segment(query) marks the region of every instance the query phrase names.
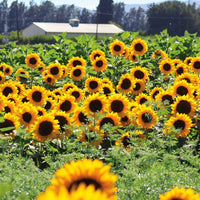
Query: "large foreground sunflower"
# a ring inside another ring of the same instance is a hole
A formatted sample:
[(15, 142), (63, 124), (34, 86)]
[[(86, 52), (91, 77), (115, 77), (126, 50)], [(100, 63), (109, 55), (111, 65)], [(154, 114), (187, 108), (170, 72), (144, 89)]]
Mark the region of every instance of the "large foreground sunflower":
[(191, 118), (187, 115), (185, 114), (181, 114), (177, 113), (175, 117), (171, 117), (165, 124), (165, 128), (163, 132), (166, 134), (168, 133), (168, 134), (172, 133), (173, 134), (172, 130), (175, 129), (175, 131), (179, 130), (179, 132), (176, 132), (175, 135), (177, 137), (185, 137), (189, 134), (190, 130), (190, 129), (192, 126), (192, 122)]
[(138, 39), (133, 40), (131, 44), (131, 47), (130, 48), (132, 52), (134, 52), (135, 55), (142, 55), (147, 52), (148, 48), (146, 41), (141, 39), (142, 38), (138, 38)]
[(94, 160), (88, 159), (84, 158), (86, 159), (76, 161), (72, 161), (68, 164), (67, 162), (64, 167), (59, 169), (54, 173), (56, 177), (51, 180), (53, 186), (56, 188), (60, 187), (62, 184), (70, 193), (73, 189), (77, 189), (79, 185), (83, 183), (87, 186), (93, 185), (95, 188), (95, 190), (99, 190), (98, 189), (107, 194), (108, 197), (113, 196), (117, 189), (115, 186), (115, 184), (117, 180), (117, 176), (114, 174), (110, 173), (110, 169), (111, 167), (110, 165), (106, 165), (104, 166), (102, 161), (96, 159)]
[(32, 125), (31, 131), (33, 131), (33, 133), (32, 135), (37, 141), (42, 142), (47, 141), (45, 140), (56, 138), (60, 127), (59, 124), (58, 120), (55, 120), (53, 116), (47, 114), (47, 115), (42, 116), (38, 118), (38, 119), (33, 126)]
[(122, 41), (116, 40), (112, 42), (109, 47), (110, 51), (112, 55), (122, 55), (124, 51), (125, 47), (125, 45)]

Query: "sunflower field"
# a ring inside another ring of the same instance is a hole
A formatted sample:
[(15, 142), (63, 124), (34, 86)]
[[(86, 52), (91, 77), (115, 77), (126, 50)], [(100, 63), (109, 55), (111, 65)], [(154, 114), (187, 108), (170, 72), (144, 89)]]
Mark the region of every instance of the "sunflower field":
[(0, 199), (7, 200), (18, 199), (55, 200), (145, 200), (200, 200), (200, 50), (200, 40), (196, 34), (190, 34), (186, 31), (183, 37), (170, 37), (165, 30), (159, 34), (149, 37), (141, 38), (138, 33), (124, 32), (120, 34), (96, 40), (94, 36), (85, 35), (70, 39), (64, 34), (55, 37), (56, 44), (17, 45), (16, 42), (5, 45), (0, 51), (0, 177)]

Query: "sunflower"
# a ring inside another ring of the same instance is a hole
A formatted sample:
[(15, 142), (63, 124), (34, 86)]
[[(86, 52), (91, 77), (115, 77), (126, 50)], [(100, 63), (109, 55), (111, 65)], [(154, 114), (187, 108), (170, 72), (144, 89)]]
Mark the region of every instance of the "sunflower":
[(198, 73), (199, 75), (200, 71), (200, 57), (196, 57), (192, 59), (190, 64), (189, 65), (190, 69), (194, 72)]
[(20, 105), (18, 109), (17, 108), (17, 113), (16, 113), (20, 120), (20, 123), (24, 125), (25, 126), (29, 126), (35, 122), (37, 118), (37, 114), (38, 112), (35, 106), (34, 106), (30, 103), (23, 103), (23, 105)]
[(116, 194), (115, 196), (108, 197), (106, 193), (101, 191), (102, 190), (97, 190), (96, 191), (95, 186), (91, 185), (88, 186), (84, 184), (80, 184), (77, 188), (77, 189), (70, 191), (70, 194), (64, 185), (58, 186), (59, 187), (54, 187), (51, 185), (47, 187), (44, 193), (39, 194), (39, 195), (36, 200), (60, 200), (64, 198), (64, 200), (105, 200), (116, 200), (117, 198)]
[(127, 112), (123, 117), (121, 117), (120, 121), (123, 127), (130, 125), (132, 122), (133, 121), (131, 117), (132, 117), (132, 116), (131, 112)]
[(82, 66), (75, 66), (77, 67), (72, 68), (70, 72), (70, 79), (71, 77), (74, 81), (78, 81), (82, 80), (86, 73), (85, 68)]
[(173, 88), (173, 90), (174, 96), (181, 95), (179, 96), (188, 95), (191, 97), (192, 97), (194, 92), (194, 87), (189, 83), (185, 80), (181, 80), (183, 81), (175, 82), (175, 83), (172, 88)]
[(182, 80), (186, 80), (189, 84), (190, 83), (194, 84), (196, 80), (195, 76), (194, 75), (194, 74), (187, 72), (184, 73), (180, 75), (181, 76), (176, 77), (175, 82), (178, 82)]
[(171, 74), (174, 70), (174, 64), (171, 59), (168, 58), (163, 60), (159, 63), (159, 68), (160, 70), (163, 74), (167, 75)]
[(75, 97), (76, 101), (77, 102), (78, 102), (84, 99), (85, 97), (85, 92), (81, 89), (77, 87), (78, 88), (72, 88), (68, 90), (66, 94), (68, 94)]
[(104, 134), (100, 131), (99, 130), (98, 126), (93, 126), (91, 123), (90, 125), (86, 127), (86, 129), (81, 132), (81, 133), (77, 138), (82, 142), (86, 142), (90, 144), (92, 146), (98, 147), (100, 145), (103, 140)]
[(125, 45), (124, 42), (117, 40), (116, 40), (111, 43), (110, 44), (109, 48), (112, 55), (123, 55), (124, 49), (125, 49)]
[(62, 90), (61, 90), (57, 88), (58, 89), (54, 89), (52, 92), (53, 95), (54, 93), (57, 97), (61, 97), (63, 94)]
[(127, 74), (122, 75), (118, 84), (116, 88), (121, 91), (121, 93), (127, 94), (132, 92), (133, 88), (134, 86), (135, 88), (135, 82), (134, 82), (132, 77), (131, 75), (127, 73)]
[(60, 96), (58, 96), (54, 93), (51, 91), (47, 90), (46, 93), (47, 91), (47, 98), (49, 98), (56, 101), (60, 98), (57, 98)]
[(170, 105), (174, 103), (174, 98), (173, 91), (169, 90), (163, 91), (165, 90), (161, 91), (156, 95), (156, 99), (155, 97), (156, 102), (162, 102), (166, 107), (166, 105)]
[(1, 85), (4, 81), (5, 83), (5, 77), (4, 73), (0, 71), (0, 83)]
[(55, 79), (53, 75), (47, 74), (49, 75), (46, 75), (44, 79), (47, 84), (52, 85), (55, 83), (56, 83), (57, 80)]
[(100, 92), (102, 89), (102, 83), (100, 79), (95, 77), (90, 77), (86, 79), (85, 83), (85, 87), (86, 91), (90, 92), (91, 93)]
[(24, 70), (23, 68), (20, 68), (15, 72), (16, 80), (22, 82), (23, 83), (27, 81), (29, 77), (29, 72)]
[[(159, 200), (195, 200), (195, 195), (195, 191), (193, 189), (189, 188), (190, 189), (186, 189), (183, 187), (179, 188), (175, 186), (172, 190), (168, 191), (164, 194), (159, 195)], [(198, 199), (196, 199), (196, 200), (200, 200)]]
[(15, 112), (15, 103), (11, 101), (7, 100), (5, 100), (3, 104), (4, 108), (3, 109), (5, 113), (9, 113), (14, 114)]
[(177, 66), (178, 65), (183, 63), (183, 61), (179, 59), (172, 59), (171, 61), (173, 62), (175, 69)]
[(48, 75), (48, 70), (44, 70), (42, 73), (42, 77), (46, 78), (44, 77)]
[(99, 57), (97, 57), (92, 63), (93, 69), (98, 72), (102, 71), (100, 72), (102, 72), (106, 71), (107, 67), (107, 59), (105, 57), (101, 56)]
[(45, 101), (44, 108), (46, 111), (51, 110), (53, 110), (55, 105), (56, 105), (56, 101), (51, 98), (47, 98)]
[(133, 68), (132, 68), (130, 72), (131, 76), (132, 76), (137, 79), (140, 79), (146, 82), (146, 80), (147, 82), (149, 78), (148, 77), (149, 74), (147, 70), (143, 67), (138, 66)]
[(137, 120), (136, 120), (138, 125), (143, 128), (150, 128), (150, 129), (154, 127), (155, 126), (158, 119), (158, 118), (155, 111), (150, 107), (145, 106), (141, 106), (141, 109), (138, 110), (137, 115)]
[(8, 128), (9, 127), (14, 127), (9, 130), (1, 130), (1, 134), (3, 135), (7, 134), (5, 135), (13, 135), (15, 129), (16, 130), (20, 125), (19, 120), (17, 116), (10, 113), (6, 113), (4, 116), (4, 121), (2, 122), (0, 122), (0, 129)]
[(60, 78), (60, 79), (64, 79), (69, 73), (69, 70), (67, 69), (65, 65), (61, 65), (62, 75)]
[(157, 49), (156, 50), (152, 55), (153, 58), (158, 59), (164, 59), (168, 57), (168, 54), (165, 52), (161, 50)]
[(75, 102), (75, 98), (74, 96), (70, 96), (66, 94), (67, 95), (64, 95), (60, 98), (58, 103), (56, 107), (57, 107), (56, 110), (65, 111), (63, 112), (69, 113), (73, 112), (77, 106), (77, 103)]
[(125, 148), (128, 152), (129, 151), (132, 149), (130, 149), (130, 145), (132, 145), (130, 139), (131, 136), (129, 132), (125, 132), (127, 133), (124, 133), (121, 137), (117, 139), (115, 143), (117, 146)]
[(78, 126), (83, 125), (89, 124), (89, 120), (87, 116), (84, 114), (83, 109), (82, 107), (77, 107), (74, 112), (72, 119), (74, 124)]
[(9, 81), (4, 82), (1, 86), (0, 89), (0, 93), (1, 93), (5, 96), (7, 97), (9, 94), (17, 94), (17, 92), (18, 92), (16, 87), (14, 83), (14, 82), (9, 80)]
[(196, 105), (197, 105), (194, 99), (188, 96), (189, 95), (183, 95), (185, 96), (181, 96), (177, 97), (176, 101), (173, 105), (172, 103), (172, 112), (173, 114), (180, 113), (189, 115), (191, 118), (195, 113)]
[(93, 50), (89, 56), (90, 58), (91, 63), (97, 58), (101, 56), (104, 57), (105, 57), (105, 53), (101, 50), (99, 49), (95, 49), (97, 50)]
[(107, 96), (111, 94), (115, 93), (115, 90), (112, 86), (112, 85), (104, 83), (102, 85), (102, 89), (103, 93)]
[(148, 102), (149, 96), (148, 95), (144, 93), (141, 93), (137, 96), (136, 96), (135, 100), (137, 103), (142, 105), (143, 104), (146, 102)]
[(0, 63), (0, 71), (3, 72), (4, 68), (6, 65), (6, 63)]
[(73, 88), (77, 88), (77, 86), (73, 83), (66, 83), (65, 85), (64, 83), (62, 90), (64, 94), (70, 89)]
[(62, 68), (60, 63), (51, 63), (47, 68), (47, 73), (53, 76), (55, 79), (59, 79), (62, 75)]
[(82, 66), (84, 69), (86, 66), (86, 60), (82, 58), (78, 57), (73, 57), (68, 61), (67, 68), (74, 68), (72, 67)]
[(146, 41), (141, 39), (142, 38), (137, 38), (139, 39), (134, 39), (131, 44), (131, 51), (133, 51), (135, 55), (142, 55), (147, 52), (148, 48)]
[(88, 114), (86, 115), (91, 115), (92, 113), (92, 115), (98, 112), (106, 112), (107, 110), (107, 99), (105, 95), (100, 95), (99, 93), (96, 93), (89, 95), (85, 100), (83, 103), (83, 107), (84, 113)]
[(186, 57), (184, 61), (185, 64), (189, 66), (189, 65), (191, 62), (193, 58), (194, 57)]
[(5, 98), (9, 101), (14, 102), (15, 106), (18, 106), (21, 102), (21, 96), (20, 96), (16, 94), (10, 94)]
[(129, 109), (129, 102), (127, 97), (122, 95), (123, 94), (114, 94), (109, 96), (109, 102), (108, 100), (109, 110), (111, 112), (117, 113), (121, 116), (125, 116), (124, 115)]
[(38, 54), (34, 53), (30, 54), (29, 53), (26, 57), (25, 62), (30, 68), (37, 68), (40, 64), (41, 60)]
[(177, 129), (181, 129), (180, 130), (178, 133), (176, 132), (175, 134), (176, 137), (185, 137), (189, 134), (190, 130), (190, 129), (192, 126), (192, 122), (191, 118), (187, 115), (185, 114), (181, 114), (177, 113), (176, 116), (170, 118), (165, 124), (165, 129), (163, 131), (166, 135), (167, 133), (170, 134), (174, 128), (175, 130), (176, 131), (177, 131)]
[(124, 51), (122, 55), (124, 57), (127, 59), (129, 59), (130, 48), (127, 46), (125, 46)]
[(145, 90), (145, 82), (144, 81), (139, 79), (135, 79), (135, 86), (133, 88), (132, 93), (133, 95), (137, 95)]
[(108, 84), (112, 86), (113, 86), (113, 84), (111, 80), (108, 78), (106, 77), (102, 79), (101, 78), (101, 82), (104, 84)]
[(138, 60), (137, 55), (136, 57), (135, 52), (131, 51), (128, 58), (130, 58), (128, 59), (134, 62), (137, 62)]
[(161, 87), (154, 87), (150, 93), (150, 98), (151, 96), (152, 100), (155, 100), (157, 95), (161, 92), (164, 91)]
[(186, 72), (188, 72), (188, 66), (186, 64), (182, 63), (178, 64), (175, 68), (175, 75), (178, 76)]
[(12, 74), (13, 70), (13, 69), (10, 65), (6, 65), (3, 70), (4, 74), (8, 76)]
[(22, 95), (24, 93), (25, 89), (24, 85), (19, 82), (15, 82), (15, 85), (17, 89), (17, 93), (18, 95)]
[(28, 90), (27, 98), (31, 101), (29, 102), (36, 106), (40, 106), (44, 105), (46, 97), (47, 97), (46, 89), (44, 87), (40, 86), (33, 86), (31, 90), (29, 92)]
[(46, 113), (46, 112), (45, 108), (39, 107), (40, 106), (36, 107), (37, 113), (38, 118), (39, 117), (45, 115)]
[(45, 64), (42, 62), (41, 61), (38, 68), (37, 68), (41, 74), (45, 69)]
[(53, 186), (57, 188), (58, 187), (62, 185), (64, 185), (66, 189), (70, 192), (74, 189), (77, 189), (79, 185), (83, 183), (87, 186), (92, 185), (95, 187), (95, 190), (101, 190), (101, 191), (106, 193), (109, 197), (113, 196), (117, 189), (115, 186), (115, 184), (117, 180), (117, 176), (114, 174), (110, 173), (110, 170), (111, 166), (109, 165), (103, 165), (103, 162), (97, 159), (93, 160), (84, 158), (83, 160), (73, 161), (72, 161), (68, 164), (67, 162), (64, 167), (59, 169), (54, 173), (56, 177), (51, 180)]
[(100, 118), (97, 122), (97, 126), (99, 126), (100, 128), (104, 127), (102, 126), (109, 123), (113, 126), (119, 126), (120, 124), (120, 118), (117, 113), (109, 112), (111, 113), (107, 113), (104, 117)]

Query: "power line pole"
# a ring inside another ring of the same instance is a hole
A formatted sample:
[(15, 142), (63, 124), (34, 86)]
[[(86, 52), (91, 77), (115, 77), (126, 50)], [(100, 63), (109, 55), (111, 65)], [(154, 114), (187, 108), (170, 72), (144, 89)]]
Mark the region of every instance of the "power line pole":
[(3, 6), (5, 11), (5, 16), (4, 31), (4, 42), (5, 44), (8, 43), (7, 35), (8, 29), (8, 18), (7, 5), (7, 1), (5, 1)]
[(17, 5), (16, 10), (16, 21), (17, 35), (17, 40), (19, 43), (19, 17), (18, 4), (18, 0), (17, 0), (16, 4), (17, 2), (16, 7)]

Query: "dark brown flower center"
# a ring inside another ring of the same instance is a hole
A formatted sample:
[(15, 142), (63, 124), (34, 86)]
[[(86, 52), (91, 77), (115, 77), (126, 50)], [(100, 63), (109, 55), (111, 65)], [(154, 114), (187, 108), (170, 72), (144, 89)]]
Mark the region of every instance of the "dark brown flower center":
[(77, 189), (80, 184), (83, 183), (87, 186), (92, 185), (94, 186), (96, 190), (99, 189), (103, 188), (102, 187), (97, 181), (89, 178), (82, 178), (82, 179), (74, 181), (74, 183), (73, 181), (69, 187), (68, 186), (68, 190), (70, 193), (71, 189)]
[(72, 97), (73, 95), (77, 100), (80, 96), (80, 93), (77, 91), (73, 91), (72, 93)]
[(38, 62), (37, 61), (34, 57), (32, 58), (30, 58), (29, 61), (30, 64), (34, 65)]
[(143, 104), (148, 100), (146, 98), (142, 97), (139, 102), (139, 104)]
[(121, 86), (122, 89), (129, 89), (131, 86), (131, 82), (128, 78), (124, 78), (126, 79), (123, 79)]
[(134, 55), (132, 55), (132, 60), (135, 61), (137, 60), (137, 57)]
[(99, 68), (103, 66), (103, 61), (100, 60), (96, 62), (96, 66), (99, 67)]
[(0, 75), (0, 81), (2, 81), (2, 77)]
[(114, 127), (114, 122), (112, 118), (108, 117), (104, 117), (101, 121), (100, 123), (100, 127), (101, 127), (105, 124), (108, 124), (109, 123), (113, 125)]
[(73, 71), (73, 75), (76, 77), (79, 77), (81, 74), (81, 70), (79, 69), (77, 69)]
[(7, 67), (5, 70), (6, 73), (9, 73), (10, 71), (9, 67), (8, 69)]
[(163, 69), (166, 71), (170, 71), (171, 67), (171, 65), (167, 63), (166, 62), (163, 66)]
[(103, 91), (105, 95), (107, 95), (111, 93), (111, 90), (107, 87), (103, 87)]
[(22, 117), (25, 122), (28, 123), (31, 121), (32, 117), (32, 115), (28, 112), (24, 112), (26, 113), (23, 113)]
[(140, 52), (141, 51), (144, 49), (143, 45), (139, 43), (135, 44), (135, 50)]
[(73, 62), (73, 66), (76, 67), (78, 65), (82, 65), (81, 61), (77, 60), (74, 60)]
[(130, 119), (126, 116), (125, 116), (121, 118), (122, 123), (123, 122), (126, 122)]
[(85, 113), (80, 112), (78, 115), (78, 119), (81, 123), (85, 124), (89, 123), (88, 119), (86, 115), (83, 114)]
[(64, 116), (58, 116), (60, 115), (54, 117), (56, 118), (54, 119), (58, 120), (60, 127), (61, 131), (62, 131), (66, 130), (64, 129), (64, 125), (68, 125), (68, 121), (67, 120)]
[(47, 111), (48, 110), (51, 109), (52, 105), (53, 104), (49, 101), (47, 101), (44, 107)]
[[(1, 122), (0, 125), (0, 129), (3, 128), (11, 127), (15, 127), (14, 123), (10, 120), (8, 119), (4, 119), (4, 122)], [(12, 132), (15, 128), (12, 129), (7, 131), (0, 131), (3, 133), (8, 134), (12, 133)]]
[(53, 126), (52, 122), (48, 121), (42, 121), (39, 125), (39, 131), (38, 129), (39, 134), (43, 136), (47, 136), (51, 134), (53, 130)]
[(5, 113), (10, 113), (11, 111), (12, 110), (8, 107), (10, 106), (5, 106), (4, 109)]
[(131, 145), (131, 143), (130, 138), (129, 138), (126, 136), (125, 136), (122, 141), (124, 147), (128, 147), (126, 146)]
[(60, 110), (67, 112), (71, 110), (70, 109), (72, 108), (72, 105), (70, 101), (66, 100), (60, 105)]
[(115, 51), (117, 52), (121, 51), (121, 46), (119, 45), (115, 45), (114, 48)]
[(0, 71), (3, 71), (4, 67), (2, 65), (0, 68)]
[(53, 75), (57, 75), (59, 72), (59, 70), (57, 66), (55, 66), (50, 69), (50, 73)]
[(38, 102), (40, 102), (42, 99), (42, 93), (39, 91), (35, 91), (32, 93), (32, 97), (33, 101)]
[(134, 73), (135, 78), (139, 79), (143, 79), (144, 77), (144, 73), (142, 71), (138, 70), (137, 69)]
[(200, 69), (200, 62), (198, 61), (194, 62), (194, 65), (193, 65), (195, 69)]
[(176, 120), (173, 125), (175, 125), (173, 126), (177, 129), (182, 129), (182, 131), (185, 127), (185, 122), (182, 120)]
[(144, 123), (148, 123), (152, 121), (152, 115), (149, 113), (143, 113), (142, 115), (142, 119)]
[(94, 59), (97, 59), (95, 58), (100, 57), (100, 53), (99, 55), (98, 53), (94, 55)]
[(9, 94), (13, 93), (13, 91), (11, 87), (7, 86), (3, 89), (3, 92), (2, 92), (5, 97), (6, 95), (6, 98)]
[(188, 89), (187, 88), (183, 86), (179, 86), (177, 89), (177, 94), (183, 96), (183, 95), (187, 95), (188, 93)]
[(111, 104), (111, 109), (114, 113), (115, 112), (119, 113), (123, 111), (124, 107), (124, 105), (122, 101), (118, 100), (114, 100)]
[(184, 72), (183, 67), (179, 67), (176, 71), (178, 75), (179, 73), (179, 75), (182, 74)]
[(190, 64), (192, 59), (188, 59), (186, 63), (187, 63), (188, 66)]
[(177, 105), (176, 110), (178, 113), (189, 114), (191, 111), (191, 106), (190, 102), (189, 102), (185, 100), (181, 100)]
[(92, 100), (89, 104), (89, 109), (93, 112), (101, 111), (101, 110), (103, 106), (101, 101), (99, 100)]
[(156, 95), (160, 93), (159, 92), (157, 89), (153, 94), (152, 96), (154, 100), (156, 96)]
[(96, 89), (98, 86), (98, 85), (97, 81), (90, 81), (89, 83), (89, 87), (92, 89)]
[(139, 83), (136, 83), (134, 88), (132, 89), (135, 91), (136, 91), (140, 90), (141, 86)]
[(188, 78), (184, 78), (181, 80), (185, 80), (189, 83), (191, 83), (191, 80)]
[(166, 100), (170, 103), (168, 104), (172, 104), (174, 101), (172, 96), (167, 94), (162, 97), (162, 100), (163, 104)]
[(48, 83), (51, 83), (52, 79), (51, 77), (48, 77), (47, 80)]
[(23, 97), (22, 100), (23, 103), (28, 102), (30, 101), (26, 98), (28, 97)]
[(43, 116), (43, 112), (42, 111), (38, 111), (38, 116)]

